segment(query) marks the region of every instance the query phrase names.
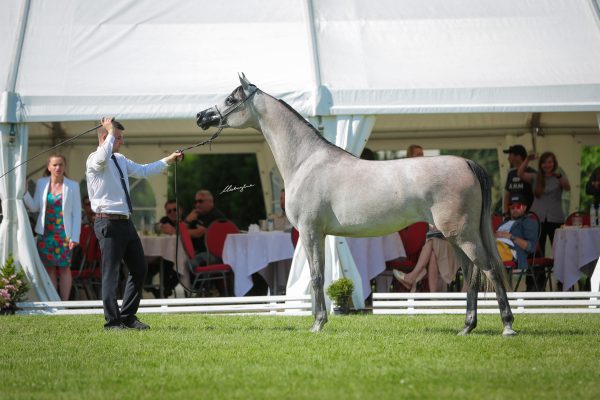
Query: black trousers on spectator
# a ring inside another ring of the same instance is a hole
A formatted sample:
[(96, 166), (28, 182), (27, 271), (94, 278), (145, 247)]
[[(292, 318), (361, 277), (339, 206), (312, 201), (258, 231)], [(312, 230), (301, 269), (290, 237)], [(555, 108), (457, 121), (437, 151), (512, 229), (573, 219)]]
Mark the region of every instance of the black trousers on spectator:
[(544, 256), (546, 243), (546, 239), (549, 238), (552, 245), (553, 241), (556, 228), (557, 229), (561, 227), (561, 223), (556, 223), (545, 221), (541, 223), (540, 232), (540, 237), (539, 241), (541, 254), (539, 255)]
[[(119, 324), (123, 321), (130, 321), (137, 312), (142, 295), (142, 290), (146, 273), (147, 267), (142, 245), (134, 225), (130, 219), (117, 220), (98, 218), (94, 224), (94, 230), (98, 240), (101, 253), (102, 275), (102, 296), (106, 326)], [(117, 303), (120, 269), (122, 259), (126, 264), (129, 272), (125, 286), (122, 305), (120, 311)]]

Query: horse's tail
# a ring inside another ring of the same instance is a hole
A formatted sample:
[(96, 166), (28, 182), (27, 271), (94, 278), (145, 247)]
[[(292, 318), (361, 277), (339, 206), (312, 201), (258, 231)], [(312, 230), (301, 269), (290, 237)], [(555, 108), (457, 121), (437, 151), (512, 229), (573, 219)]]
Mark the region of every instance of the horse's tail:
[[(480, 233), (487, 257), (487, 260), (482, 260), (488, 265), (495, 269), (501, 278), (504, 285), (508, 287), (506, 272), (498, 252), (492, 225), (491, 189), (490, 180), (485, 170), (478, 164), (471, 160), (467, 160), (468, 165), (478, 180), (480, 184), (482, 196), (482, 203), (480, 221)], [(483, 272), (474, 264), (471, 274)], [(468, 283), (477, 281), (470, 278), (474, 275), (467, 276)]]

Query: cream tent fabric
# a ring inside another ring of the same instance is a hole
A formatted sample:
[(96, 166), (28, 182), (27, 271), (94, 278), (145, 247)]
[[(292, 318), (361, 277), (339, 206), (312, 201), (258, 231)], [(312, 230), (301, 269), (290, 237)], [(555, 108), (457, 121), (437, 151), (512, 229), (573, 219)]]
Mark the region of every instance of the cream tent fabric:
[(6, 74), (6, 60), (17, 37), (20, 5), (29, 4), (15, 89), (23, 102), (22, 121), (96, 120), (99, 114), (116, 114), (122, 119), (188, 118), (204, 107), (211, 106), (236, 84), (236, 73), (242, 71), (264, 90), (287, 101), (303, 115), (357, 115), (366, 114), (535, 111), (599, 111), (600, 99), (600, 38), (597, 0), (505, 0), (389, 0), (373, 2), (366, 0), (230, 0), (226, 2), (174, 0), (98, 1), (8, 0), (1, 3), (2, 29), (0, 73)]

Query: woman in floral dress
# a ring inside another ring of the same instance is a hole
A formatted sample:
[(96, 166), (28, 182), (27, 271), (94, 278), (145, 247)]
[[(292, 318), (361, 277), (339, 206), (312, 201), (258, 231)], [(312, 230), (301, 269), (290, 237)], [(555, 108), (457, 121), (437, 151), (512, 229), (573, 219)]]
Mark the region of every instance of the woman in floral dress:
[(71, 258), (73, 248), (78, 245), (81, 226), (81, 199), (79, 186), (77, 182), (66, 178), (65, 173), (66, 159), (61, 155), (54, 155), (49, 157), (47, 167), (44, 173), (44, 177), (38, 180), (35, 193), (33, 198), (26, 192), (24, 199), (25, 203), (30, 210), (39, 212), (35, 230), (37, 237), (36, 243), (39, 255), (52, 282), (59, 292), (61, 299), (65, 301), (69, 299), (72, 285), (71, 268)]

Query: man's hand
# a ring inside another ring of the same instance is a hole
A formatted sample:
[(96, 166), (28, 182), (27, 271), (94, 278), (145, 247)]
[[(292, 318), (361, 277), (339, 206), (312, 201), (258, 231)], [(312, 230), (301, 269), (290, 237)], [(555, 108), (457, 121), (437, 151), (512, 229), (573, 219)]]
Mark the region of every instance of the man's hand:
[(166, 164), (172, 164), (176, 162), (177, 161), (181, 161), (183, 158), (183, 153), (179, 152), (181, 151), (176, 151), (167, 157), (165, 161), (168, 163)]
[(495, 233), (495, 237), (498, 238), (505, 238), (509, 239), (511, 235), (510, 232), (504, 231), (498, 231), (496, 232)]
[(198, 211), (195, 209), (194, 209), (186, 216), (185, 221), (188, 222), (192, 222), (198, 219)]
[(102, 125), (104, 129), (108, 132), (110, 132), (112, 129), (113, 131), (113, 125), (114, 117), (102, 117), (101, 122)]

